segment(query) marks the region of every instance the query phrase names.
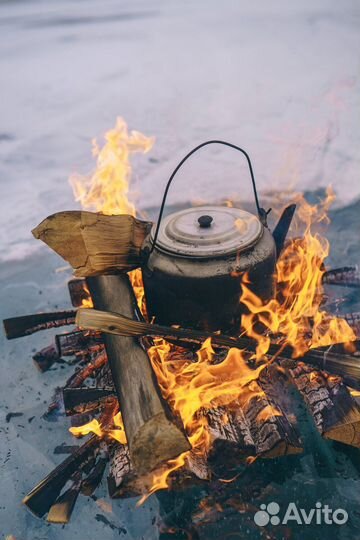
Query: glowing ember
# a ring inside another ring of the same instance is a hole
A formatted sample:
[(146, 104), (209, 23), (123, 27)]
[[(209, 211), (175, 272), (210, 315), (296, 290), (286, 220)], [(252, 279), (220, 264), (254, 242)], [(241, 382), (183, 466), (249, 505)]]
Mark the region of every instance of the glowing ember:
[[(263, 394), (256, 381), (260, 372), (265, 366), (271, 338), (281, 344), (293, 347), (295, 356), (300, 356), (310, 348), (338, 342), (350, 342), (356, 338), (345, 320), (334, 317), (321, 310), (323, 263), (329, 252), (329, 245), (326, 239), (313, 231), (314, 226), (326, 222), (328, 209), (334, 197), (330, 190), (326, 200), (317, 206), (312, 206), (299, 196), (297, 215), (302, 230), (301, 237), (290, 241), (278, 260), (275, 277), (276, 297), (265, 304), (251, 292), (244, 281), (241, 302), (247, 306), (249, 313), (242, 318), (242, 331), (248, 336), (256, 339), (258, 344), (254, 359), (263, 362), (254, 369), (250, 369), (243, 351), (231, 348), (223, 361), (216, 364), (210, 341), (206, 341), (198, 352), (196, 362), (179, 357), (181, 351), (163, 339), (156, 339), (148, 353), (162, 393), (172, 409), (182, 420), (194, 453), (206, 457), (211, 447), (211, 438), (206, 417), (204, 411), (225, 405), (230, 412), (232, 408), (246, 405), (250, 399)], [(100, 149), (96, 144), (93, 151), (97, 157), (97, 168), (90, 177), (73, 176), (70, 180), (77, 198), (84, 207), (110, 214), (130, 213), (135, 216), (135, 207), (128, 199), (131, 170), (130, 157), (133, 152), (148, 152), (154, 140), (134, 131), (129, 136), (126, 124), (122, 119), (118, 119), (115, 127), (105, 135), (105, 145)], [(71, 432), (76, 436), (91, 432), (101, 436), (111, 436), (123, 444), (127, 441), (119, 413), (114, 419), (114, 429), (103, 429), (96, 419), (81, 428), (71, 428)], [(149, 493), (140, 500), (140, 505), (152, 492), (168, 487), (170, 473), (180, 468), (186, 463), (188, 453), (184, 453), (169, 462), (153, 474), (152, 488)], [(144, 295), (140, 269), (130, 273), (133, 287), (141, 309), (145, 314)], [(258, 418), (259, 422), (282, 413), (270, 406), (262, 410)], [(249, 457), (248, 463), (253, 462), (254, 458)], [(226, 414), (222, 420), (227, 421)]]

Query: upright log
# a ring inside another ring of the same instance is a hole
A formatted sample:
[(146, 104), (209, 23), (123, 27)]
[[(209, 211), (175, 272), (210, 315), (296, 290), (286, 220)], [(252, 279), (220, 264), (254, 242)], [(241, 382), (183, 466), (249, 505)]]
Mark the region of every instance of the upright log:
[[(122, 414), (132, 462), (139, 474), (153, 469), (162, 462), (175, 457), (181, 453), (190, 449), (190, 445), (181, 427), (176, 424), (165, 401), (161, 397), (160, 392), (146, 352), (137, 339), (115, 335), (104, 335), (105, 346)], [(132, 318), (140, 317), (134, 293), (127, 274), (91, 277), (87, 281), (89, 289), (95, 308), (107, 311), (117, 312)]]

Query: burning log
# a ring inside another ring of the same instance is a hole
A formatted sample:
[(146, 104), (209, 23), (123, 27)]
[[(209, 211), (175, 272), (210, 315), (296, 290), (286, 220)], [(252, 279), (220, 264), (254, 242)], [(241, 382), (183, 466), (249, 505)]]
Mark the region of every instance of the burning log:
[(339, 441), (352, 446), (360, 447), (360, 406), (350, 393), (348, 389), (339, 377), (335, 377), (319, 371), (314, 370), (311, 366), (307, 366), (303, 362), (299, 362), (294, 368), (290, 369), (290, 373), (297, 388), (304, 399), (312, 415), (317, 428), (321, 435), (325, 438)]
[(115, 393), (113, 388), (89, 388), (63, 388), (63, 398), (66, 415), (70, 415), (87, 412), (99, 408), (107, 398), (114, 397)]
[[(122, 414), (131, 457), (134, 466), (139, 473), (143, 473), (152, 469), (162, 462), (175, 457), (187, 450), (190, 446), (184, 433), (175, 423), (167, 405), (162, 398), (146, 352), (136, 339), (121, 336), (105, 335), (105, 345)], [(126, 274), (94, 277), (87, 280), (94, 306), (100, 309), (122, 311), (126, 317), (139, 317), (139, 311), (129, 279)]]
[(346, 266), (339, 268), (327, 270), (323, 275), (322, 280), (323, 284), (336, 285), (347, 287), (360, 288), (360, 274), (357, 266)]
[[(207, 339), (211, 338), (213, 346), (229, 348), (234, 347), (251, 351), (255, 351), (257, 344), (254, 340), (246, 337), (232, 337), (224, 335), (201, 332), (194, 330), (171, 327), (131, 320), (125, 316), (115, 313), (102, 312), (97, 310), (80, 308), (77, 313), (76, 321), (79, 326), (94, 330), (126, 336), (157, 336), (162, 337), (169, 341), (175, 341), (185, 344), (195, 344), (199, 346)], [(301, 360), (344, 377), (348, 380), (348, 384), (356, 387), (360, 386), (360, 363), (357, 358), (352, 356), (333, 352), (328, 348), (322, 349), (311, 349), (302, 356)], [(283, 348), (280, 344), (272, 343), (269, 347), (268, 354), (278, 356), (280, 352), (282, 358), (292, 358), (293, 351), (289, 346)]]
[(55, 328), (67, 325), (74, 325), (76, 312), (71, 310), (69, 311), (43, 313), (4, 319), (3, 323), (7, 339), (12, 339), (30, 335), (38, 331)]
[(44, 372), (48, 370), (54, 363), (60, 361), (61, 359), (57, 349), (53, 344), (42, 349), (34, 354), (32, 358), (35, 364), (39, 371)]
[(97, 371), (101, 369), (108, 361), (107, 356), (105, 350), (100, 350), (96, 354), (94, 359), (87, 365), (83, 368), (76, 372), (67, 382), (64, 388), (77, 388), (81, 386), (87, 378), (93, 375)]
[(86, 284), (86, 280), (83, 278), (73, 278), (68, 283), (68, 288), (72, 305), (75, 307), (78, 307), (86, 305), (91, 305), (91, 299), (89, 291)]
[(40, 239), (73, 266), (75, 276), (84, 277), (130, 270), (141, 265), (141, 247), (152, 226), (151, 222), (141, 221), (129, 215), (110, 215), (81, 211), (66, 211), (51, 215), (41, 222), (32, 232), (35, 238)]

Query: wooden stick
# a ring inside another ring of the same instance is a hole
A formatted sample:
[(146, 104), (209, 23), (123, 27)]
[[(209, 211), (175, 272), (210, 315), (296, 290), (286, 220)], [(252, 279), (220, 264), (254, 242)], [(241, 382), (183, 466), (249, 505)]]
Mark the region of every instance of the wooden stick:
[[(143, 473), (154, 469), (159, 463), (175, 457), (190, 448), (189, 443), (181, 426), (176, 424), (166, 403), (162, 398), (146, 352), (137, 340), (132, 338), (112, 335), (105, 335), (105, 345), (120, 406), (132, 461), (137, 471)], [(139, 317), (139, 311), (131, 284), (127, 274), (117, 275), (92, 277), (87, 280), (92, 299), (95, 307), (103, 310), (118, 310), (128, 317)]]
[[(76, 323), (81, 327), (113, 334), (128, 336), (141, 336), (146, 335), (162, 337), (170, 341), (179, 340), (183, 343), (188, 343), (200, 345), (207, 339), (211, 337), (212, 345), (227, 348), (234, 347), (250, 351), (254, 351), (257, 345), (255, 341), (245, 337), (232, 337), (223, 335), (201, 332), (194, 330), (171, 327), (131, 320), (125, 316), (115, 313), (102, 312), (97, 310), (80, 308), (77, 313)], [(323, 349), (311, 349), (302, 356), (302, 360), (333, 373), (349, 378), (349, 384), (360, 386), (360, 361), (354, 356), (336, 353), (331, 351), (331, 346)], [(283, 348), (277, 344), (270, 344), (268, 355), (280, 355), (284, 358), (292, 358), (292, 348), (287, 346)]]
[(63, 311), (59, 312), (55, 312), (35, 314), (5, 319), (3, 322), (7, 340), (30, 335), (38, 331), (74, 324), (76, 312), (74, 311)]

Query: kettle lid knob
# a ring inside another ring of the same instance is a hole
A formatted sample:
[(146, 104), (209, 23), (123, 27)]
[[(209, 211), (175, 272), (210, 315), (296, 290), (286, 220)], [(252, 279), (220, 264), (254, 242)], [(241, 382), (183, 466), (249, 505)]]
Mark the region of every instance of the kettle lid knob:
[(213, 222), (213, 217), (209, 215), (203, 215), (198, 218), (198, 220), (199, 226), (202, 228), (208, 228), (210, 227), (212, 222)]

